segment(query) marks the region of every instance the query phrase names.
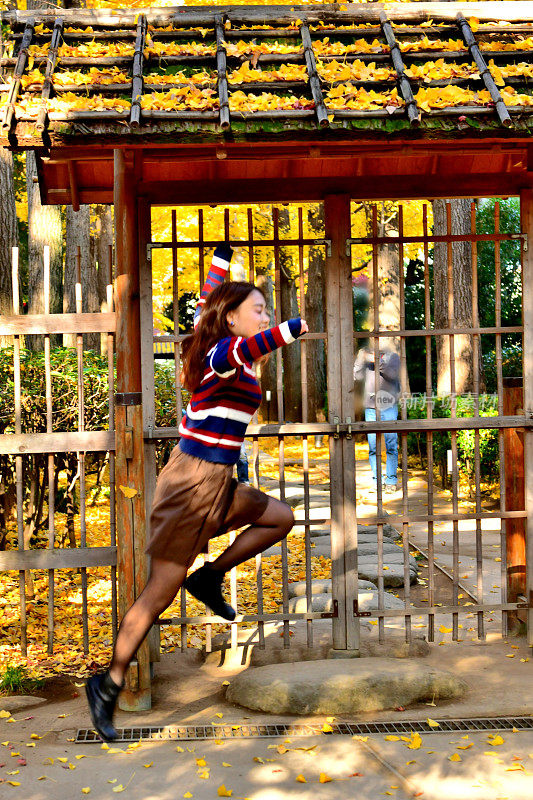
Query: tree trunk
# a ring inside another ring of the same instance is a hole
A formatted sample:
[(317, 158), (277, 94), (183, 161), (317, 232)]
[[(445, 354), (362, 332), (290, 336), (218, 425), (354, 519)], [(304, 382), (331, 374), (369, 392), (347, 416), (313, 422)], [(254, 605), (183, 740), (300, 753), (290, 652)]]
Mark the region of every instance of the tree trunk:
[[(95, 219), (94, 226), (92, 230), (91, 243), (94, 243), (92, 261), (96, 265), (97, 277), (97, 286), (99, 305), (99, 309), (103, 311), (107, 309), (107, 287), (110, 281), (110, 248), (113, 244), (113, 227), (112, 206), (106, 205), (98, 205), (94, 207)], [(107, 355), (108, 336), (104, 332), (100, 337), (100, 351), (103, 356)], [(112, 266), (112, 254), (111, 256), (111, 268)]]
[[(325, 253), (323, 247), (310, 247), (309, 254), (305, 312), (310, 331), (322, 333), (325, 329)], [(312, 422), (317, 421), (325, 421), (324, 411), (326, 399), (326, 369), (324, 340), (308, 340), (307, 345), (307, 366), (308, 420)], [(310, 207), (308, 213), (309, 234), (311, 238), (321, 238), (324, 234), (324, 211), (323, 204), (318, 204)]]
[[(33, 314), (44, 313), (44, 248), (47, 244), (50, 249), (50, 313), (62, 313), (62, 261), (63, 257), (62, 246), (62, 223), (60, 206), (42, 205), (40, 196), (35, 155), (33, 151), (26, 151), (26, 179), (28, 203), (28, 313)], [(43, 350), (43, 336), (26, 336), (26, 346), (30, 349)]]
[[(78, 212), (74, 212), (71, 206), (67, 206), (66, 223), (65, 287), (64, 300), (64, 312), (71, 313), (76, 311), (75, 287), (78, 280), (78, 256), (80, 259), (80, 270), (82, 297), (82, 309), (83, 313), (98, 312), (100, 308), (98, 289), (98, 278), (96, 268), (91, 258), (90, 237), (90, 206), (83, 204)], [(84, 348), (100, 351), (100, 333), (84, 334)], [(77, 343), (75, 334), (64, 335), (64, 346), (74, 347)]]
[[(283, 377), (284, 403), (284, 416), (287, 421), (296, 422), (301, 419), (301, 367), (299, 347), (295, 346), (282, 347)], [(295, 283), (292, 271), (292, 259), (286, 247), (282, 247), (279, 254), (280, 270), (280, 288), (281, 302), (280, 317), (281, 321), (299, 316)], [(290, 238), (290, 226), (289, 209), (284, 207), (279, 210), (279, 226), (280, 238)]]
[[(0, 314), (13, 314), (12, 293), (12, 247), (18, 245), (17, 212), (16, 211), (13, 172), (13, 158), (11, 152), (0, 147), (0, 196), (2, 200), (0, 204)], [(12, 343), (12, 337), (0, 336), (0, 347), (7, 346)]]
[[(262, 422), (278, 419), (278, 410), (276, 386), (276, 355), (272, 354), (266, 364), (257, 367), (262, 391), (262, 400), (258, 413), (258, 417)], [(274, 325), (275, 316), (274, 305), (274, 295), (272, 251), (268, 248), (256, 248), (255, 253), (254, 265), (255, 271), (255, 283), (263, 292), (266, 298), (267, 310), (270, 317), (270, 326)], [(254, 236), (258, 241), (272, 235), (271, 225), (272, 224), (270, 207), (255, 206), (253, 212), (253, 222)], [(271, 400), (267, 402), (267, 392), (270, 392)]]
[[(465, 241), (452, 243), (452, 271), (453, 317), (450, 326), (467, 328), (473, 325), (472, 308), (472, 259), (471, 244)], [(434, 323), (436, 328), (447, 328), (449, 324), (448, 281), (448, 247), (446, 243), (435, 243), (434, 254)], [(454, 335), (455, 392), (459, 394), (473, 391), (473, 337), (469, 335)], [(436, 338), (437, 356), (437, 395), (450, 394), (451, 387), (450, 340), (447, 335)], [(471, 234), (471, 199), (457, 199), (451, 201), (451, 234)], [(435, 200), (433, 203), (434, 235), (447, 235), (446, 200)]]
[[(378, 246), (378, 278), (379, 300), (378, 312), (379, 318), (379, 330), (385, 330), (400, 329), (400, 276), (399, 249), (397, 244)], [(395, 238), (398, 236), (398, 221), (397, 206), (382, 203), (378, 231), (378, 235)], [(379, 350), (392, 350), (400, 356), (400, 337), (381, 337), (379, 344)], [(404, 367), (401, 376), (401, 382), (402, 392), (410, 393), (408, 370)], [(373, 326), (373, 319), (369, 319), (371, 326)], [(373, 341), (370, 339), (370, 346), (373, 347)]]
[[(270, 420), (271, 421), (278, 419), (278, 408), (276, 386), (276, 365), (275, 354), (272, 354), (266, 364), (261, 365), (258, 371), (262, 392), (262, 399), (258, 415), (263, 422)], [(271, 325), (273, 325), (274, 317), (274, 300), (273, 281), (271, 276), (266, 271), (256, 272), (256, 284), (262, 291), (266, 297), (267, 309), (270, 317)], [(267, 392), (270, 392), (270, 401), (267, 400)]]

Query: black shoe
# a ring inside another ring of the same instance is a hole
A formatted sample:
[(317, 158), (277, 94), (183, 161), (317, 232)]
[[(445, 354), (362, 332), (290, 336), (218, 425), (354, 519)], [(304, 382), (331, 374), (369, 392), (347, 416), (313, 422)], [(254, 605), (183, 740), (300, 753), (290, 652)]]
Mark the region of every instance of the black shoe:
[(224, 573), (214, 570), (205, 564), (189, 576), (184, 583), (184, 585), (188, 592), (211, 609), (213, 613), (229, 621), (233, 621), (236, 617), (236, 613), (232, 606), (225, 602), (222, 595), (222, 586), (224, 579)]
[(94, 727), (100, 736), (104, 741), (109, 742), (116, 740), (119, 735), (113, 726), (112, 720), (117, 700), (122, 687), (115, 684), (108, 672), (91, 676), (87, 681), (85, 687), (91, 717)]

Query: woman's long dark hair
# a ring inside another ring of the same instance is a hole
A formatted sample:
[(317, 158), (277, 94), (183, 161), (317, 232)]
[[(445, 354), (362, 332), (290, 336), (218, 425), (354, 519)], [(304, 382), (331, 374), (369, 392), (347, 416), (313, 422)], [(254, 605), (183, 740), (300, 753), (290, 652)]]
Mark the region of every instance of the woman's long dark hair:
[(246, 282), (227, 281), (215, 288), (208, 296), (199, 318), (197, 326), (193, 334), (184, 339), (182, 345), (182, 383), (187, 390), (192, 392), (196, 390), (200, 384), (205, 370), (205, 356), (212, 346), (223, 338), (234, 335), (226, 320), (228, 313), (234, 310), (255, 290), (259, 291), (264, 297), (264, 293), (252, 283)]

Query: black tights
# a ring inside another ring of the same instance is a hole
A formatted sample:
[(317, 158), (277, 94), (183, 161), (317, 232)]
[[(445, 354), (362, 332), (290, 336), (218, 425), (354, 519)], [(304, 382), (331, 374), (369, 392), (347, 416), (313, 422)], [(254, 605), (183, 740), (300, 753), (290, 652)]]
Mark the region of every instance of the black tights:
[[(114, 682), (120, 686), (130, 662), (154, 622), (170, 605), (184, 581), (187, 573), (187, 567), (163, 559), (153, 558), (150, 577), (143, 591), (125, 615), (120, 625), (109, 671)], [(213, 568), (225, 572), (254, 556), (285, 537), (294, 525), (294, 517), (291, 509), (285, 504), (270, 497), (267, 507), (263, 514), (255, 523), (240, 534), (235, 540), (212, 564)]]

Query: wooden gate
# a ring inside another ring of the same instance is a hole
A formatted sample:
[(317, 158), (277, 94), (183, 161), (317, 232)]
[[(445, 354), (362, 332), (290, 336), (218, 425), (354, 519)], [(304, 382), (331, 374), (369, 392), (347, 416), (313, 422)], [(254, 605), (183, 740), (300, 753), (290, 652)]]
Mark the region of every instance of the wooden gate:
[[(6, 475), (14, 474), (16, 538), (11, 547), (0, 552), (0, 572), (18, 571), (18, 605), (5, 601), (4, 631), (14, 645), (19, 640), (21, 656), (38, 660), (44, 653), (44, 642), (39, 639), (40, 618), (32, 601), (31, 621), (34, 626), (30, 642), (28, 635), (29, 616), (27, 606), (33, 579), (45, 581), (47, 597), (46, 653), (51, 656), (64, 641), (57, 643), (56, 628), (63, 626), (55, 593), (58, 580), (65, 575), (57, 570), (69, 570), (73, 590), (80, 592), (81, 651), (76, 655), (73, 641), (68, 642), (72, 669), (89, 653), (98, 636), (91, 628), (91, 618), (95, 616), (95, 598), (88, 595), (98, 580), (110, 581), (111, 606), (99, 611), (110, 625), (108, 647), (117, 631), (116, 536), (115, 512), (114, 364), (113, 356), (115, 324), (112, 282), (112, 252), (109, 248), (107, 309), (98, 313), (82, 312), (83, 290), (80, 275), (80, 254), (78, 249), (75, 313), (50, 314), (50, 252), (46, 245), (43, 250), (42, 277), (44, 309), (42, 314), (22, 314), (19, 293), (19, 268), (18, 247), (12, 250), (13, 314), (0, 317), (0, 336), (12, 338), (12, 372), (3, 388), (3, 431), (0, 437), (0, 455)], [(93, 532), (87, 526), (88, 494), (86, 476), (89, 461), (99, 454), (109, 479), (109, 502), (105, 507), (107, 545), (91, 546)], [(84, 352), (84, 335), (97, 332), (107, 356), (106, 388), (92, 386)], [(25, 505), (29, 494), (34, 507), (47, 509), (46, 541), (29, 542), (35, 532), (34, 519), (26, 520)], [(59, 521), (56, 497), (76, 492), (70, 516), (68, 542), (58, 534)], [(101, 393), (101, 428), (86, 419), (84, 401), (88, 391)], [(32, 396), (26, 377), (30, 368), (44, 371), (43, 395)], [(60, 392), (72, 393), (72, 416), (57, 412)], [(69, 347), (54, 365), (52, 346), (63, 336), (69, 336)], [(7, 510), (10, 505), (5, 497), (14, 489), (8, 478), (2, 487), (4, 495), (4, 521), (8, 537), (11, 525)], [(72, 382), (67, 385), (67, 370), (59, 366), (62, 360), (74, 364)], [(43, 362), (31, 361), (28, 356), (36, 337), (40, 337), (36, 354)], [(66, 473), (65, 461), (69, 456), (74, 468)]]
[[(246, 278), (263, 284), (268, 294), (268, 279), (259, 273), (267, 252), (272, 265), (272, 325), (281, 322), (283, 271), (289, 258), (298, 294), (298, 308), (290, 314), (306, 316), (306, 294), (308, 289), (307, 258), (310, 247), (319, 252), (323, 261), (317, 277), (324, 279), (325, 329), (315, 330), (293, 347), (300, 350), (297, 367), (300, 371), (301, 411), (287, 410), (287, 361), (283, 366), (284, 352), (276, 351), (274, 385), (267, 391), (264, 412), (267, 417), (272, 394), (277, 408), (276, 421), (259, 424), (256, 415), (248, 430), (254, 484), (290, 502), (294, 499), (294, 488), (286, 477), (287, 470), (294, 466), (294, 459), (286, 459), (285, 444), (294, 447), (295, 437), (302, 440), (297, 464), (302, 479), (301, 494), (302, 506), (298, 513), (294, 537), (281, 543), (275, 593), (271, 599), (272, 579), (267, 577), (268, 597), (264, 585), (265, 559), (277, 557), (270, 553), (256, 558), (255, 575), (257, 590), (254, 609), (247, 608), (230, 627), (229, 644), (236, 646), (239, 642), (239, 626), (256, 624), (259, 644), (264, 646), (265, 623), (280, 624), (285, 647), (290, 647), (292, 633), (289, 622), (307, 619), (306, 643), (313, 646), (313, 620), (333, 617), (333, 643), (336, 648), (357, 647), (357, 620), (346, 612), (345, 576), (352, 580), (353, 569), (346, 569), (345, 554), (351, 552), (342, 539), (345, 509), (351, 507), (351, 515), (355, 514), (354, 495), (350, 506), (350, 488), (343, 483), (343, 439), (330, 437), (330, 451), (325, 460), (326, 491), (328, 495), (322, 517), (310, 514), (310, 440), (336, 432), (336, 425), (325, 421), (309, 422), (307, 393), (310, 358), (308, 349), (323, 343), (327, 354), (327, 392), (330, 418), (343, 418), (340, 361), (344, 357), (345, 382), (344, 403), (351, 402), (346, 379), (352, 368), (352, 354), (341, 349), (342, 336), (351, 344), (351, 314), (340, 327), (341, 272), (345, 279), (342, 292), (351, 292), (345, 242), (350, 230), (339, 229), (338, 216), (347, 209), (349, 225), (349, 197), (332, 198), (316, 209), (316, 216), (325, 230), (307, 230), (307, 207), (291, 208), (291, 227), (285, 230), (280, 222), (280, 211), (275, 207), (262, 207), (263, 232), (257, 232), (256, 208), (246, 208), (242, 220), (236, 220), (234, 208), (199, 208), (196, 212), (196, 237), (184, 237), (174, 210), (169, 225), (172, 235), (167, 241), (150, 241), (147, 245), (148, 257), (141, 269), (141, 324), (143, 331), (142, 358), (147, 509), (151, 503), (156, 475), (156, 455), (163, 444), (175, 441), (185, 400), (180, 389), (179, 344), (185, 335), (177, 333), (154, 334), (154, 299), (152, 289), (152, 264), (162, 251), (168, 251), (174, 303), (173, 331), (179, 331), (178, 284), (183, 262), (179, 254), (185, 252), (198, 264), (194, 290), (201, 288), (209, 265), (212, 250), (222, 238), (238, 249)], [(312, 612), (311, 580), (313, 576), (311, 527), (328, 525), (332, 522), (333, 560), (331, 571), (333, 598), (330, 611)], [(176, 424), (163, 426), (158, 423), (154, 390), (154, 360), (167, 343), (175, 344)], [(211, 648), (211, 628), (217, 617), (187, 613), (187, 599), (183, 589), (179, 600), (159, 622), (165, 626), (179, 626), (181, 649), (187, 647), (187, 626), (206, 625), (205, 647)], [(291, 548), (298, 549), (308, 605), (307, 613), (292, 613), (289, 606), (289, 582), (296, 564)], [(266, 455), (262, 444), (273, 446), (278, 477), (265, 483), (261, 469)], [(230, 579), (231, 600), (236, 604), (238, 591), (237, 571), (233, 569)], [(211, 225), (209, 215), (218, 217), (219, 225), (215, 235), (205, 235)], [(332, 511), (329, 510), (329, 479), (332, 487)], [(280, 598), (280, 609), (272, 611), (276, 596)], [(232, 232), (238, 228), (240, 233), (237, 238)]]

